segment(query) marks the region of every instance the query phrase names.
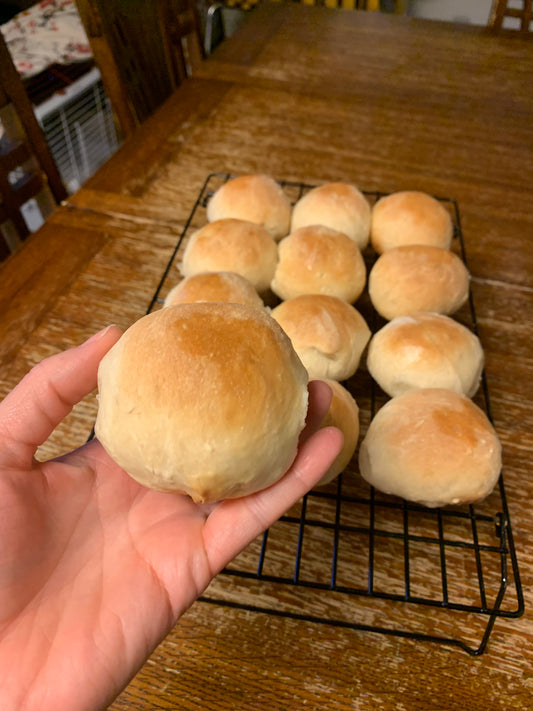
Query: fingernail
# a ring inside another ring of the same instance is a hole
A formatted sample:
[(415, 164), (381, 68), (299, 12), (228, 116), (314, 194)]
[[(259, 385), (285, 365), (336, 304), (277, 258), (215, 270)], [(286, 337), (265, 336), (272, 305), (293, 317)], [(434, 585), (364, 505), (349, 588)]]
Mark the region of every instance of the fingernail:
[(106, 335), (108, 331), (116, 326), (115, 324), (111, 324), (94, 334), (81, 344), (83, 345), (87, 345), (99, 340)]

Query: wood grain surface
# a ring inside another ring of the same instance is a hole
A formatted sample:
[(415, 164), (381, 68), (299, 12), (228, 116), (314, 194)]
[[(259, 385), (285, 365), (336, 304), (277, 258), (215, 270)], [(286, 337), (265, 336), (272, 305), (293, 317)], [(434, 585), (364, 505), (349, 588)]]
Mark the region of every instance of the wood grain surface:
[[(494, 423), (503, 445), (505, 485), (525, 599), (524, 616), (497, 618), (484, 654), (476, 658), (457, 647), (197, 601), (109, 709), (113, 711), (160, 709), (320, 709), (472, 711), (530, 709), (533, 705), (533, 567), (532, 398), (533, 214), (531, 210), (533, 127), (533, 96), (530, 91), (533, 45), (530, 40), (495, 36), (482, 29), (373, 13), (338, 11), (295, 4), (266, 3), (250, 13), (248, 23), (205, 62), (196, 77), (186, 82), (17, 254), (0, 267), (0, 395), (4, 395), (39, 359), (79, 342), (109, 322), (124, 328), (146, 311), (207, 176), (213, 172), (231, 173), (266, 172), (279, 180), (312, 183), (344, 179), (372, 192), (417, 189), (458, 201), (479, 331), (486, 355), (486, 374)], [(362, 595), (354, 596), (221, 574), (206, 593), (206, 597), (386, 628), (459, 638), (475, 647), (485, 631), (488, 616), (441, 608), (442, 580), (434, 515), (410, 511), (410, 594), (435, 599), (435, 606)], [(403, 595), (404, 549), (395, 534), (403, 530), (403, 511), (386, 504), (375, 508), (375, 528), (382, 533), (375, 554), (374, 591)], [(351, 531), (340, 548), (339, 580), (344, 586), (362, 588), (368, 583), (368, 508), (343, 504), (342, 523)], [(38, 453), (41, 458), (56, 456), (86, 441), (97, 409), (94, 393), (79, 404)], [(332, 527), (306, 524), (300, 580), (327, 582), (330, 571)], [(467, 604), (479, 599), (475, 559), (450, 545), (446, 547), (449, 599)], [(266, 574), (273, 576), (293, 576), (298, 524), (282, 521), (269, 532)], [(499, 553), (491, 548), (497, 538), (493, 520), (478, 523), (488, 604), (495, 600), (501, 582)], [(336, 514), (329, 498), (309, 498), (308, 518), (330, 524)], [(363, 434), (369, 420), (368, 379), (364, 366), (353, 384), (360, 404)], [(356, 499), (370, 495), (353, 463), (343, 477), (343, 491)], [(443, 517), (448, 541), (463, 540), (469, 519)], [(231, 565), (254, 571), (261, 542), (257, 541)], [(511, 569), (503, 609), (512, 613), (517, 604)], [(500, 503), (498, 490), (478, 510), (490, 516)], [(165, 289), (180, 277), (174, 266)], [(298, 521), (302, 503), (289, 513)], [(191, 228), (204, 219), (200, 209)]]

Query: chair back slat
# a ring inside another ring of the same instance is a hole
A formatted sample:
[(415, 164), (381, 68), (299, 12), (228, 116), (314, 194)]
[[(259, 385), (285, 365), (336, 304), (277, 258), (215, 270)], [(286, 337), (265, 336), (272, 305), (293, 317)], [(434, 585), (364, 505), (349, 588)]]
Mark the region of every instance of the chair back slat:
[[(488, 26), (495, 31), (508, 30), (512, 30), (524, 35), (530, 34), (533, 30), (533, 0), (494, 0), (491, 10)], [(507, 23), (505, 22), (507, 17), (519, 22)]]
[(96, 63), (100, 71), (105, 89), (125, 137), (147, 119), (191, 73), (201, 57), (200, 23), (191, 0), (76, 0), (80, 16), (91, 45)]

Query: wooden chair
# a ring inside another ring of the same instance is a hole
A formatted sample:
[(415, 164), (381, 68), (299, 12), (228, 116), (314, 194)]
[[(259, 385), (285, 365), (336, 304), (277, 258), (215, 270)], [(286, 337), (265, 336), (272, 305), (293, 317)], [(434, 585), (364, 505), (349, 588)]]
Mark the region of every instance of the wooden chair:
[(41, 128), (35, 117), (32, 105), (1, 33), (0, 34), (0, 260), (4, 258), (44, 220), (67, 194), (56, 165)]
[[(489, 20), (489, 27), (495, 31), (499, 31), (507, 29), (516, 31), (521, 35), (526, 35), (532, 32), (533, 28), (533, 0), (503, 0), (494, 0)], [(505, 18), (512, 18), (520, 22), (512, 26), (505, 27)]]
[(103, 83), (123, 134), (127, 136), (154, 111), (193, 70), (202, 57), (199, 17), (192, 0), (82, 0), (76, 0), (79, 13), (88, 36), (96, 63), (100, 71)]

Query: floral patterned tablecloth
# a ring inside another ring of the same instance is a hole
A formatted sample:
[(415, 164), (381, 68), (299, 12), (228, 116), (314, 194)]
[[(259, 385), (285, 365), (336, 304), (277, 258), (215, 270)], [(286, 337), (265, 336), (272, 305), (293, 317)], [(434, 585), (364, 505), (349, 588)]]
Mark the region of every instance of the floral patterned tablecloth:
[(32, 77), (55, 63), (63, 65), (84, 61), (92, 57), (91, 49), (75, 4), (74, 0), (42, 0), (29, 9), (21, 12), (0, 27), (16, 67), (23, 78)]

